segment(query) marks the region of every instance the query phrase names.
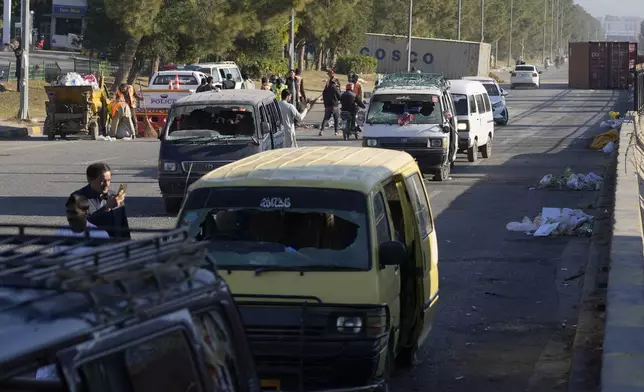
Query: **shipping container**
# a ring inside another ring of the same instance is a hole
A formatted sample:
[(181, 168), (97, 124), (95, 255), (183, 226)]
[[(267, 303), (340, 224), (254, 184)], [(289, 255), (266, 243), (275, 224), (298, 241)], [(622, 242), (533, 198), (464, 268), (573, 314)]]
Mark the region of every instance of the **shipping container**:
[(633, 84), (633, 74), (637, 60), (637, 44), (629, 42), (590, 41), (592, 42), (579, 42), (569, 43), (569, 87), (579, 89), (624, 89)]
[[(488, 43), (412, 37), (411, 54), (411, 64), (414, 69), (424, 72), (441, 73), (448, 79), (456, 79), (466, 76), (489, 76), (491, 47)], [(408, 38), (404, 36), (377, 34), (367, 33), (365, 46), (361, 48), (360, 54), (375, 57), (377, 61), (377, 72), (383, 74), (407, 71), (407, 48)]]

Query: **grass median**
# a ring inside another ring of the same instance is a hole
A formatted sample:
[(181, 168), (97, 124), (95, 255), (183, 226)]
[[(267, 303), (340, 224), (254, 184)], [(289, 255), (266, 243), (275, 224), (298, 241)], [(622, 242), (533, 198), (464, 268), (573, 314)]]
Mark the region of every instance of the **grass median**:
[[(20, 105), (20, 92), (16, 91), (16, 81), (0, 83), (4, 88), (0, 93), (0, 120), (16, 120), (17, 118)], [(33, 119), (38, 119), (43, 121), (46, 116), (46, 108), (47, 96), (43, 87), (49, 84), (44, 81), (29, 81), (29, 92), (28, 96), (29, 110), (30, 117)]]

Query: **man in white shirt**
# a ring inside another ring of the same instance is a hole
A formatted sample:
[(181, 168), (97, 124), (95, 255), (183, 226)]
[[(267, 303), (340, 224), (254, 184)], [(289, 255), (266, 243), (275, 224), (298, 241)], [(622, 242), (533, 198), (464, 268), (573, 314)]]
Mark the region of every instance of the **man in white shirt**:
[(282, 99), (279, 103), (279, 105), (285, 129), (285, 139), (284, 148), (297, 147), (297, 144), (295, 132), (295, 121), (301, 122), (305, 117), (310, 107), (310, 103), (307, 103), (305, 110), (301, 113), (299, 113), (296, 107), (290, 102), (292, 97), (290, 90), (284, 89), (281, 94)]
[[(89, 213), (89, 201), (85, 196), (78, 194), (72, 194), (68, 199), (66, 203), (66, 216), (69, 224), (69, 228), (59, 228), (56, 232), (56, 236), (75, 237), (87, 237), (86, 229), (91, 238), (109, 238), (108, 232), (101, 230), (95, 230), (96, 226), (86, 220)], [(90, 247), (80, 247), (73, 250), (73, 253), (84, 253), (93, 249)], [(63, 251), (67, 246), (54, 247), (54, 252)]]

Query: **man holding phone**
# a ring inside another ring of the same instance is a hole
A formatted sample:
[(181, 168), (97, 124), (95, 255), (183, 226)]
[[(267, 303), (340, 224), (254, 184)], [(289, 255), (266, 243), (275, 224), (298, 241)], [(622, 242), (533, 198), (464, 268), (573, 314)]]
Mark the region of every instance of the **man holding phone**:
[(115, 238), (130, 239), (129, 225), (124, 203), (126, 187), (122, 185), (118, 193), (110, 190), (112, 171), (110, 167), (104, 163), (93, 163), (87, 167), (86, 174), (88, 185), (72, 193), (84, 196), (89, 200), (89, 214), (87, 221), (108, 233), (111, 238)]

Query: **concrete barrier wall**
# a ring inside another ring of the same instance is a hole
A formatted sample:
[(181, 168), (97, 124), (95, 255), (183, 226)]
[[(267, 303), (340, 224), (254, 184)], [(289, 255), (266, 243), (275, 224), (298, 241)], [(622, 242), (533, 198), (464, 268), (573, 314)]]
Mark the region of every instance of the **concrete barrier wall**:
[(644, 391), (644, 251), (642, 239), (642, 198), (644, 186), (644, 129), (636, 115), (632, 113), (632, 121), (625, 121), (621, 131), (618, 152), (613, 231), (611, 240), (610, 267), (606, 303), (606, 312), (601, 387), (601, 392), (619, 392)]

